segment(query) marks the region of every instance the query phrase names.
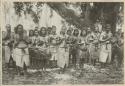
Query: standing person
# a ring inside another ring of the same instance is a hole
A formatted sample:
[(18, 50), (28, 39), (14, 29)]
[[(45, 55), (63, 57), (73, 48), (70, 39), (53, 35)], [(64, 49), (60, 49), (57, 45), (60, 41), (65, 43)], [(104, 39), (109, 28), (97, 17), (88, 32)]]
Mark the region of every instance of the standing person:
[(33, 66), (33, 62), (32, 55), (33, 51), (31, 47), (32, 47), (34, 34), (34, 30), (29, 30), (29, 50), (30, 62), (31, 69)]
[(46, 31), (47, 35), (46, 34), (48, 45), (48, 49), (50, 46), (50, 37), (52, 33), (52, 27), (48, 27)]
[(120, 51), (119, 55), (120, 53), (120, 58), (118, 59), (120, 59), (119, 62), (119, 66), (121, 67), (123, 65), (124, 61), (124, 32), (121, 32), (121, 34), (120, 39), (118, 44), (120, 47)]
[(98, 28), (96, 28), (95, 26), (92, 28), (93, 30), (90, 35), (87, 39), (88, 39), (89, 42), (90, 40), (89, 48), (90, 61), (91, 60), (90, 62), (93, 63), (91, 64), (95, 66), (95, 64), (99, 57), (99, 39), (100, 33), (98, 32)]
[(96, 27), (94, 28), (97, 28), (99, 33), (103, 32), (102, 31), (102, 25), (100, 20), (98, 19), (97, 18), (95, 25)]
[(40, 52), (40, 56), (42, 57), (41, 60), (42, 65), (41, 66), (44, 71), (46, 71), (46, 69), (48, 61), (49, 56), (48, 55), (49, 53), (47, 51), (47, 44), (48, 46), (47, 42), (48, 44), (47, 39), (47, 32), (45, 27), (42, 27), (40, 31), (40, 45), (39, 43), (40, 49), (39, 48)]
[(16, 62), (17, 70), (18, 74), (22, 74), (21, 75), (27, 72), (27, 68), (29, 67), (30, 63), (29, 57), (28, 46), (29, 41), (28, 38), (24, 33), (23, 25), (19, 24), (19, 26), (18, 24), (15, 30), (16, 32), (15, 31), (16, 34), (14, 40), (14, 57)]
[(78, 51), (79, 54), (78, 55), (80, 59), (79, 64), (79, 65), (82, 70), (84, 66), (85, 65), (83, 64), (87, 62), (88, 54), (86, 43), (86, 36), (87, 34), (85, 29), (81, 30), (81, 32), (80, 39)]
[(40, 42), (40, 37), (39, 32), (36, 28), (34, 31), (34, 33), (32, 45), (35, 47), (37, 47), (38, 46)]
[[(11, 56), (12, 52), (13, 46), (12, 42), (13, 44), (14, 35), (11, 31), (11, 27), (8, 23), (6, 26), (6, 32), (3, 32), (2, 35), (3, 35), (2, 38), (2, 42), (3, 46), (2, 46), (5, 52), (4, 53), (5, 58), (4, 56), (5, 59), (5, 63), (7, 68), (9, 67), (10, 57), (13, 57)], [(14, 59), (13, 58), (13, 60), (14, 60)]]
[(66, 44), (66, 39), (65, 30), (63, 29), (60, 33), (60, 39), (58, 43), (59, 43), (58, 56), (57, 60), (57, 64), (60, 69), (59, 73), (64, 73), (65, 72), (65, 68), (68, 67), (69, 57), (69, 55), (68, 48)]
[(78, 36), (79, 34), (79, 30), (77, 29), (75, 29), (73, 35), (72, 45), (72, 49), (71, 54), (72, 52), (72, 58), (73, 66), (76, 68), (78, 65), (78, 56), (77, 58), (78, 52), (78, 45), (79, 41), (80, 41)]
[(29, 30), (29, 36), (30, 44), (32, 44), (34, 35), (34, 30)]
[(46, 34), (47, 42), (48, 51), (50, 51), (50, 39), (52, 35), (52, 27), (48, 27), (46, 31), (47, 35)]
[(92, 61), (92, 54), (91, 54), (93, 47), (92, 49), (92, 44), (94, 40), (92, 34), (91, 28), (89, 27), (88, 26), (87, 33), (86, 42), (88, 50), (89, 56), (88, 60), (91, 65)]
[(50, 41), (50, 51), (52, 55), (51, 59), (50, 60), (51, 68), (54, 67), (58, 66), (57, 65), (57, 55), (58, 47), (56, 42), (58, 41), (56, 41), (57, 37), (56, 30), (56, 26), (52, 26), (52, 32), (49, 39)]
[(46, 44), (47, 48), (47, 52), (48, 52), (50, 58), (49, 58), (47, 62), (48, 62), (47, 67), (50, 67), (52, 61), (50, 59), (52, 55), (51, 53), (51, 49), (50, 45), (51, 45), (50, 39), (52, 35), (51, 36), (52, 32), (52, 27), (48, 27), (47, 30), (47, 34), (46, 39), (47, 43)]
[(71, 32), (72, 35), (73, 33), (73, 27), (70, 26), (68, 30), (72, 31)]
[(72, 49), (71, 45), (72, 41), (72, 37), (73, 39), (72, 34), (72, 30), (68, 29), (67, 31), (66, 42), (67, 45), (69, 49), (68, 48), (69, 52), (69, 66), (71, 66), (72, 62), (72, 52), (71, 54)]
[(40, 38), (39, 34), (38, 29), (35, 29), (34, 31), (34, 35), (32, 39), (31, 48), (32, 46), (31, 51), (33, 53), (30, 53), (32, 60), (32, 67), (38, 70), (41, 68), (41, 64), (40, 66), (41, 62), (39, 59), (40, 59), (39, 52), (38, 51), (40, 42)]
[(50, 35), (52, 30), (52, 27), (48, 27), (47, 30), (47, 35)]
[(112, 33), (110, 31), (111, 27), (110, 24), (107, 24), (104, 31), (101, 33), (100, 38), (101, 45), (100, 50), (100, 55), (99, 60), (101, 63), (101, 67), (103, 67), (104, 68), (106, 63), (110, 63), (111, 61), (111, 55), (112, 51), (111, 50), (112, 46), (111, 43)]
[(123, 33), (119, 30), (120, 31), (116, 32), (112, 39), (113, 39), (112, 42), (112, 63), (116, 63), (115, 64), (117, 68), (120, 67), (121, 67), (121, 65), (123, 62), (123, 48), (124, 50), (123, 44), (124, 42), (123, 37)]
[(34, 31), (33, 30), (29, 30), (29, 37), (31, 37), (31, 40), (34, 35)]

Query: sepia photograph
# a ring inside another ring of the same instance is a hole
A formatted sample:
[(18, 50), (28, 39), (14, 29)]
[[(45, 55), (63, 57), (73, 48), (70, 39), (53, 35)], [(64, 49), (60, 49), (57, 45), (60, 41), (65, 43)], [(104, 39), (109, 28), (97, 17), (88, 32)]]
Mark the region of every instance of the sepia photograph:
[(1, 41), (2, 59), (2, 85), (73, 85), (98, 84), (96, 85), (103, 84), (105, 85), (110, 84), (124, 84), (124, 32), (123, 28), (124, 24), (124, 2), (63, 2), (53, 2), (31, 1), (27, 2), (19, 1), (3, 1), (1, 9), (2, 9), (2, 21), (1, 36), (2, 43)]

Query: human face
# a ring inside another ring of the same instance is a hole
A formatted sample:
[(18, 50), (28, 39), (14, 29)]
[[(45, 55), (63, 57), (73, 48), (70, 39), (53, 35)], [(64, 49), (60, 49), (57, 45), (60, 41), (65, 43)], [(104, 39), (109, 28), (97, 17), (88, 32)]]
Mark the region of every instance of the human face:
[(72, 33), (73, 29), (72, 27), (71, 27), (68, 29), (71, 30)]
[(96, 24), (95, 28), (95, 32), (98, 32), (99, 30), (99, 28)]
[(47, 34), (46, 33), (46, 29), (44, 28), (42, 28), (41, 33), (43, 35)]
[(53, 26), (52, 29), (52, 34), (55, 34), (56, 32), (56, 26)]
[(61, 36), (62, 35), (65, 35), (65, 31), (60, 31)]
[(51, 27), (47, 29), (47, 31), (48, 35), (52, 33), (51, 32), (52, 28)]
[(37, 36), (39, 35), (37, 30), (36, 32), (35, 30), (34, 35)]
[(83, 29), (81, 33), (83, 37), (84, 36), (86, 35), (86, 31), (84, 30)]
[(75, 30), (74, 33), (75, 36), (78, 36), (79, 32), (78, 30)]
[(23, 26), (19, 25), (21, 26), (18, 26), (18, 31), (16, 31), (20, 34), (24, 33), (23, 32)]
[(29, 33), (30, 36), (33, 36), (34, 33), (32, 29)]
[(67, 35), (71, 35), (71, 30), (68, 30), (67, 33)]
[(62, 34), (65, 34), (66, 28), (63, 28), (62, 30)]

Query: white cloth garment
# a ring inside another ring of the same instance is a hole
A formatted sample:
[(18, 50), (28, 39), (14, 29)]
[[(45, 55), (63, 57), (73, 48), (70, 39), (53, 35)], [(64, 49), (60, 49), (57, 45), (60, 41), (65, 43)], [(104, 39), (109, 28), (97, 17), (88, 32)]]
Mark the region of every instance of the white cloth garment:
[(29, 66), (30, 64), (29, 55), (28, 48), (25, 48), (24, 51), (22, 49), (16, 48), (15, 47), (13, 54), (14, 59), (16, 63), (16, 66), (23, 67), (25, 62), (26, 66)]
[(57, 61), (57, 65), (62, 68), (64, 68), (65, 65), (67, 68), (69, 61), (69, 52), (67, 52), (66, 53), (65, 48), (59, 48)]
[(4, 46), (5, 52), (5, 63), (9, 63), (11, 52), (9, 47), (8, 46)]
[(106, 51), (106, 45), (101, 45), (100, 56), (99, 61), (105, 63), (106, 62), (110, 63), (111, 59), (111, 44), (109, 44), (107, 45), (108, 49)]
[[(102, 43), (100, 47), (100, 54), (99, 61), (105, 63), (107, 62), (108, 63), (112, 62), (111, 61), (112, 47), (111, 43), (109, 42), (111, 41), (107, 41), (103, 43)], [(107, 36), (110, 38), (112, 37), (112, 35), (109, 31), (108, 35), (106, 32), (102, 32), (102, 34), (100, 36), (100, 40), (103, 40), (104, 37)]]
[[(69, 61), (69, 52), (68, 48), (65, 47), (66, 43), (65, 45), (65, 40), (63, 40), (63, 41), (59, 46), (58, 53), (57, 64), (60, 68), (64, 68), (66, 66), (67, 68)], [(63, 36), (61, 36), (61, 39), (65, 39), (65, 37)]]

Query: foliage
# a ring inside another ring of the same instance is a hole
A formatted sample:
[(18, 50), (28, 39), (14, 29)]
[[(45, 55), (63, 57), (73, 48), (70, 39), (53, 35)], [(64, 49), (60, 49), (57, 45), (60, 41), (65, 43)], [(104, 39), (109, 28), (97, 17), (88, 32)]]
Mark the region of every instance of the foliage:
[[(94, 2), (92, 6), (91, 5), (88, 1), (88, 3), (80, 2), (75, 3), (74, 1), (74, 3), (68, 2), (61, 3), (57, 2), (47, 2), (46, 4), (48, 5), (54, 10), (63, 18), (70, 24), (76, 26), (78, 28), (82, 28), (86, 26), (89, 26), (96, 22), (97, 19), (106, 23), (110, 23), (114, 29), (116, 23), (120, 18), (118, 17), (119, 11), (120, 6), (122, 6), (122, 11), (123, 9), (123, 4), (119, 3), (101, 3), (103, 2), (99, 3)], [(39, 13), (43, 10), (41, 8), (45, 2), (44, 3), (42, 2), (30, 3), (32, 2), (14, 2), (15, 13), (20, 17), (23, 12), (26, 16), (26, 14), (30, 14), (32, 16), (33, 20), (36, 24), (39, 22), (40, 17)], [(75, 11), (71, 9), (68, 9), (69, 4), (70, 5), (72, 5), (77, 8), (79, 5), (81, 10), (81, 15), (79, 16), (75, 15)], [(54, 16), (53, 15), (52, 12), (54, 11), (51, 11), (51, 13), (50, 17)], [(34, 11), (34, 6), (37, 9), (35, 10)]]
[[(65, 7), (65, 3), (59, 3), (55, 2), (57, 3), (46, 3), (53, 9), (63, 18), (70, 24), (76, 26), (77, 28), (81, 28), (88, 25), (90, 23), (86, 22), (85, 22), (84, 18), (78, 17), (80, 16), (75, 15), (74, 11), (70, 9), (68, 9)], [(66, 5), (68, 5), (67, 2)]]
[(21, 12), (22, 12), (24, 8), (23, 9), (24, 6), (22, 2), (14, 2), (15, 13), (19, 16), (21, 16)]
[[(14, 2), (14, 6), (15, 12), (20, 18), (21, 16), (21, 14), (24, 13), (24, 15), (29, 14), (32, 16), (34, 23), (38, 24), (36, 23), (38, 23), (40, 18), (39, 14), (41, 10), (38, 10), (39, 8), (43, 6), (43, 2), (32, 3), (30, 2)], [(35, 10), (33, 10), (33, 8), (34, 4), (37, 9)]]

